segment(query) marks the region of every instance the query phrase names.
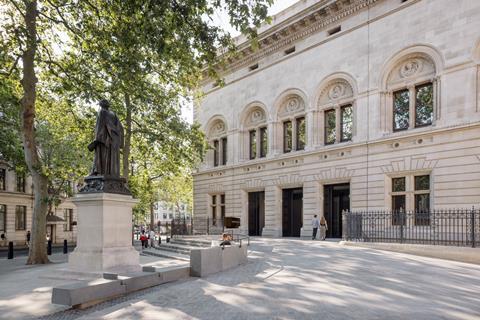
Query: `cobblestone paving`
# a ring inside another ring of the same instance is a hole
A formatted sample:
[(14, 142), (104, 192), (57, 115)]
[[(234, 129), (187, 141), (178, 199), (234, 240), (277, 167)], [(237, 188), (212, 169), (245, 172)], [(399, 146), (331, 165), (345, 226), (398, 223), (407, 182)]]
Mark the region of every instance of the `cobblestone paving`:
[(263, 239), (252, 242), (249, 264), (201, 279), (195, 278), (145, 290), (103, 303), (85, 310), (69, 310), (56, 313), (40, 319), (265, 319), (472, 319), (480, 319), (480, 266), (360, 248), (345, 247), (336, 243), (281, 239)]

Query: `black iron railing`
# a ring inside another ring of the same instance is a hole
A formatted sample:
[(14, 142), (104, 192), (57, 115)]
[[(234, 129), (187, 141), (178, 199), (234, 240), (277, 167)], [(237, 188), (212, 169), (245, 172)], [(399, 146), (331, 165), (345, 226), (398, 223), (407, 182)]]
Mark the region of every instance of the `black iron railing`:
[(480, 245), (480, 211), (477, 209), (466, 209), (434, 210), (427, 212), (405, 212), (371, 211), (343, 212), (343, 240), (370, 242), (389, 242), (419, 244), (424, 244), (458, 246), (468, 246), (475, 247)]
[(173, 219), (171, 222), (171, 236), (178, 235), (219, 235), (225, 232), (224, 222), (223, 219), (212, 219), (208, 217), (194, 217), (191, 219)]

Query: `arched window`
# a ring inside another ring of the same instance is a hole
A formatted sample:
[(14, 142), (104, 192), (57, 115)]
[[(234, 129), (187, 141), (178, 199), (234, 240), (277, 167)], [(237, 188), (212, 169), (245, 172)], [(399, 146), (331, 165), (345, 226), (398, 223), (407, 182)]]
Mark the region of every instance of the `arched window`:
[(227, 131), (225, 123), (222, 119), (215, 119), (212, 123), (208, 132), (208, 140), (213, 150), (213, 154), (210, 158), (211, 164), (215, 167), (222, 165), (226, 165), (227, 161), (228, 155)]
[(443, 64), (441, 57), (434, 48), (422, 45), (408, 48), (399, 53), (389, 60), (384, 68), (381, 85), (382, 89), (382, 109), (381, 113), (382, 127), (387, 132), (395, 132), (428, 126), (432, 125), (439, 116), (439, 73)]
[(423, 55), (412, 55), (407, 57), (392, 70), (389, 76), (387, 85), (389, 90), (392, 91), (392, 131), (398, 131), (431, 125), (433, 122), (434, 98), (433, 78), (435, 74), (435, 67), (431, 59)]
[(318, 106), (321, 113), (320, 116), (320, 122), (323, 123), (323, 141), (325, 145), (349, 141), (353, 140), (354, 132), (354, 113), (355, 91), (350, 82), (342, 78), (334, 78), (331, 80), (327, 81), (320, 93), (318, 101)]
[(268, 150), (268, 141), (267, 122), (267, 118), (265, 112), (263, 108), (259, 106), (254, 106), (250, 108), (249, 107), (246, 117), (245, 117), (243, 126), (245, 132), (248, 132), (248, 138), (246, 139), (248, 142), (248, 159), (253, 159), (266, 157)]
[(284, 99), (280, 106), (277, 117), (282, 126), (283, 152), (286, 153), (296, 150), (304, 150), (306, 143), (306, 132), (305, 109), (305, 102), (301, 97), (295, 94), (291, 94)]

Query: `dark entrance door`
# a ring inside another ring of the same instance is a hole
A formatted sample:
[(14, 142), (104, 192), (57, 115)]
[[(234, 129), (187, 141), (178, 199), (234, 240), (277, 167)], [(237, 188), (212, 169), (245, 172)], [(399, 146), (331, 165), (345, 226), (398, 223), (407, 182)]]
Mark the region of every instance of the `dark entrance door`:
[(302, 207), (303, 203), (303, 188), (297, 188), (293, 189), (283, 189), (283, 196), (282, 233), (284, 237), (300, 237), (300, 232), (302, 227), (303, 213)]
[(262, 230), (265, 224), (265, 215), (264, 206), (265, 192), (263, 191), (261, 192), (252, 192), (248, 193), (248, 228), (249, 236), (261, 236)]
[(328, 225), (327, 237), (332, 238), (342, 238), (342, 210), (350, 210), (350, 184), (344, 184), (324, 185), (324, 215)]

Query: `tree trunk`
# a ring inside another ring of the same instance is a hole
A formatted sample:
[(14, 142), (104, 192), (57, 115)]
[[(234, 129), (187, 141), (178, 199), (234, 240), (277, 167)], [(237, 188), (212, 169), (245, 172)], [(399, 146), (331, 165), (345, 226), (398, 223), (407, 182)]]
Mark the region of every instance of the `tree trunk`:
[(123, 152), (123, 176), (128, 182), (129, 174), (129, 159), (131, 142), (132, 128), (132, 117), (131, 119), (132, 114), (130, 97), (128, 93), (125, 96), (126, 118), (126, 129), (124, 145)]
[(154, 203), (153, 200), (150, 204), (150, 230), (154, 230), (155, 226), (154, 211)]
[(22, 137), (24, 149), (25, 160), (33, 180), (34, 196), (34, 205), (32, 217), (31, 244), (27, 264), (43, 264), (49, 262), (47, 255), (45, 242), (46, 238), (46, 215), (48, 207), (47, 201), (48, 195), (48, 180), (42, 170), (42, 164), (38, 154), (35, 138), (35, 118), (36, 86), (37, 80), (35, 72), (35, 58), (37, 42), (36, 33), (37, 1), (25, 1), (26, 9), (25, 15), (26, 39), (26, 49), (22, 56), (23, 72), (21, 83), (23, 88), (23, 96), (21, 100), (22, 110)]

